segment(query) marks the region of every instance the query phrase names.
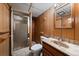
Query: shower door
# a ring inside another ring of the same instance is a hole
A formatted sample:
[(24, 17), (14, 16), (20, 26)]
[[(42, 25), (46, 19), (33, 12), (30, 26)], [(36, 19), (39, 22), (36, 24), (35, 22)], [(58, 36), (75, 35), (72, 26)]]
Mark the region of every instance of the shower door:
[[(27, 37), (28, 33), (28, 21), (24, 22), (26, 21), (19, 21), (15, 20), (14, 23), (14, 31), (13, 32), (14, 36), (13, 34), (14, 38), (13, 36), (14, 44), (14, 50), (17, 50), (28, 46), (28, 35)], [(26, 17), (25, 20), (28, 20)]]

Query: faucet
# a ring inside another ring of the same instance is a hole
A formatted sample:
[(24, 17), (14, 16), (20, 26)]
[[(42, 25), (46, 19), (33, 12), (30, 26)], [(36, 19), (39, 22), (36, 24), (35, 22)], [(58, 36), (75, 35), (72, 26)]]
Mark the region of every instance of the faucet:
[(58, 37), (58, 41), (62, 41), (61, 37)]
[(64, 37), (58, 37), (58, 41), (64, 41)]

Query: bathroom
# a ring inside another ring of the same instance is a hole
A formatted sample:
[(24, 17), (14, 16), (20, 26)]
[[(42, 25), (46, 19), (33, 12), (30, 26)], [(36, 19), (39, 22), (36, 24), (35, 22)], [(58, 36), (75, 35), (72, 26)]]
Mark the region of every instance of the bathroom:
[[(79, 3), (8, 3), (8, 5), (10, 9), (7, 9), (7, 11), (10, 11), (5, 14), (10, 13), (9, 18), (7, 18), (7, 22), (9, 21), (9, 23), (7, 23), (5, 22), (0, 24), (1, 25), (5, 23), (8, 24), (3, 27), (5, 28), (1, 28), (0, 26), (1, 35), (7, 34), (8, 36), (7, 32), (9, 31), (9, 36), (12, 36), (9, 39), (9, 41), (5, 41), (5, 39), (0, 38), (1, 39), (0, 42), (1, 43), (4, 41), (5, 44), (0, 45), (1, 47), (6, 45), (7, 49), (5, 50), (4, 48), (0, 48), (0, 52), (3, 51), (5, 51), (5, 53), (0, 53), (0, 55), (17, 56), (79, 56), (79, 52), (78, 54), (79, 48), (79, 19), (78, 21), (79, 17)], [(0, 4), (0, 7), (5, 6), (4, 4)], [(4, 11), (0, 8), (0, 9), (3, 13)], [(7, 28), (9, 29), (6, 29)], [(7, 44), (8, 43), (10, 44)], [(9, 52), (6, 52), (7, 51)]]

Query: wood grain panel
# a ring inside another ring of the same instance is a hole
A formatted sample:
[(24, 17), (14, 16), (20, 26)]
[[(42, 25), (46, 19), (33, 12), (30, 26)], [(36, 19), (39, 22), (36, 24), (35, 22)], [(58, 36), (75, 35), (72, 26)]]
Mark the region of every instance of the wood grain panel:
[(0, 30), (2, 33), (3, 25), (2, 27), (3, 19), (3, 4), (0, 4)]
[(0, 32), (4, 32), (9, 31), (9, 9), (8, 9), (6, 4), (0, 4)]
[(3, 39), (5, 40), (1, 42), (0, 43), (0, 56), (8, 56), (9, 54), (9, 33), (1, 35), (0, 36), (0, 40)]
[[(9, 42), (10, 36), (9, 38), (10, 33), (9, 35), (10, 30), (8, 29), (10, 29), (9, 26), (10, 25), (9, 22), (10, 18), (9, 20), (10, 17), (9, 12), (9, 6), (7, 4), (1, 3), (0, 4), (0, 33), (4, 33), (0, 35), (0, 41), (1, 39), (0, 46), (0, 56), (9, 56), (9, 51), (10, 51), (9, 49), (10, 45), (9, 47)], [(6, 33), (7, 33), (7, 34), (6, 35)]]
[(75, 3), (74, 5), (75, 17), (75, 41), (78, 42), (79, 42), (79, 3)]
[(32, 18), (32, 39), (34, 42), (35, 38), (35, 21), (33, 21), (37, 18)]

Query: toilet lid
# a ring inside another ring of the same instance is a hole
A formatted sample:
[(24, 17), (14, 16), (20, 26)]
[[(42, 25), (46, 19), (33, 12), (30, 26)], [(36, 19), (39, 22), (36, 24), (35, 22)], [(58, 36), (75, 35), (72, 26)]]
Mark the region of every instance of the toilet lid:
[(31, 49), (32, 50), (36, 50), (34, 51), (42, 49), (42, 45), (40, 44), (36, 44), (32, 46)]

